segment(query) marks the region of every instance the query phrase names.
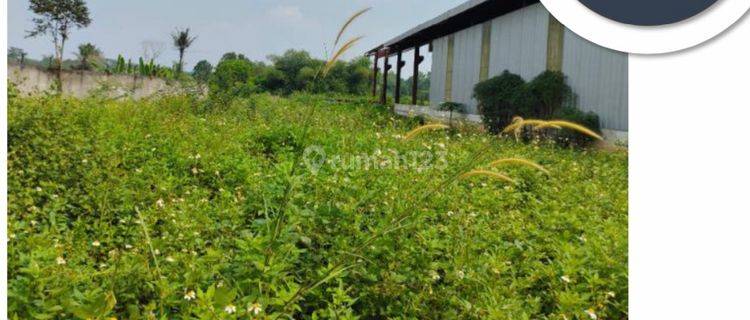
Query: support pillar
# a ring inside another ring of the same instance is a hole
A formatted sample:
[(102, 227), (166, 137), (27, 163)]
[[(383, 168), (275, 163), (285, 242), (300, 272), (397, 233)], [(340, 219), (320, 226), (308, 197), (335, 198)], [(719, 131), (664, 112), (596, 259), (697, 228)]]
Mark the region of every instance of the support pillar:
[(401, 71), (404, 66), (405, 66), (405, 62), (402, 59), (402, 51), (398, 51), (397, 55), (396, 70), (396, 80), (395, 89), (394, 100), (396, 104), (400, 103), (401, 93), (400, 88), (401, 90)]
[(383, 71), (383, 79), (381, 97), (380, 102), (381, 100), (381, 104), (385, 104), (387, 101), (388, 76), (388, 73), (392, 66), (388, 63), (388, 53), (386, 48), (383, 59), (384, 60)]
[(414, 49), (413, 73), (412, 86), (412, 90), (411, 94), (412, 98), (412, 105), (417, 105), (417, 98), (419, 78), (419, 65), (424, 61), (424, 56), (420, 55), (420, 47), (416, 46)]
[(372, 96), (375, 97), (377, 96), (377, 91), (378, 71), (379, 71), (378, 64), (378, 60), (379, 56), (377, 52), (372, 56), (374, 57), (373, 66), (372, 87)]

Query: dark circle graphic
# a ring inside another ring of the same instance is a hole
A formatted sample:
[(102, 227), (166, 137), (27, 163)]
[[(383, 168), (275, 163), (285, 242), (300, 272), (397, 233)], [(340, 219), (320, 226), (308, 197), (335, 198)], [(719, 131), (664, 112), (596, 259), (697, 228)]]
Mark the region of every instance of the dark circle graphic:
[(704, 11), (719, 0), (578, 0), (583, 4), (600, 15), (619, 22), (633, 25), (646, 26), (653, 26), (664, 25), (679, 22), (692, 17)]

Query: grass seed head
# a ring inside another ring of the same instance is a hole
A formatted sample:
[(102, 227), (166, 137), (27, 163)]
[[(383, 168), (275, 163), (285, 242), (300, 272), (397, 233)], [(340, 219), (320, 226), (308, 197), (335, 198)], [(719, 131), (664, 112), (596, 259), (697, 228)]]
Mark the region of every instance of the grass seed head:
[(424, 125), (417, 128), (409, 132), (404, 136), (404, 140), (408, 140), (422, 133), (427, 131), (436, 130), (449, 129), (450, 127), (446, 125), (440, 124), (427, 124), (429, 125)]
[(526, 166), (540, 171), (546, 174), (549, 174), (549, 171), (542, 166), (532, 161), (520, 158), (507, 158), (503, 159), (499, 159), (492, 162), (490, 164), (491, 167), (495, 167), (508, 164), (513, 164)]
[(323, 69), (322, 74), (324, 78), (328, 73), (331, 69), (344, 53), (345, 53), (354, 46), (357, 42), (363, 38), (363, 36), (359, 36), (349, 40), (343, 44), (341, 48), (336, 52), (326, 64)]
[(584, 126), (574, 123), (568, 121), (558, 120), (552, 120), (542, 124), (546, 126), (557, 127), (561, 127), (580, 132), (591, 137), (600, 140), (604, 140), (600, 135), (589, 129)]
[(333, 48), (335, 49), (339, 42), (340, 42), (341, 38), (348, 27), (359, 17), (368, 11), (371, 10), (371, 7), (368, 7), (357, 12), (350, 16), (340, 29), (335, 41), (334, 44)]
[(484, 176), (511, 183), (515, 183), (516, 181), (509, 177), (501, 173), (485, 170), (473, 170), (463, 174), (458, 178), (463, 179), (478, 176)]

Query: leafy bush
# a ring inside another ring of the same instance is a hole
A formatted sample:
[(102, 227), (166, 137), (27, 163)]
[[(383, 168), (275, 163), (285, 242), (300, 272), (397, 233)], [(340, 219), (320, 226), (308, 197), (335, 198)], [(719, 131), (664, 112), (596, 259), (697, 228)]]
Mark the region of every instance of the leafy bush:
[(247, 97), (256, 92), (255, 79), (253, 69), (253, 65), (248, 60), (240, 59), (227, 59), (221, 61), (216, 67), (216, 69), (210, 79), (209, 86), (209, 92), (212, 97), (225, 100), (234, 97)]
[(566, 83), (566, 77), (562, 72), (556, 71), (544, 71), (528, 83), (528, 89), (532, 96), (536, 105), (533, 116), (539, 118), (548, 119), (558, 111), (561, 107), (570, 105), (572, 94), (572, 90)]
[(479, 110), (486, 128), (491, 132), (496, 134), (502, 131), (503, 128), (509, 124), (514, 116), (528, 117), (532, 114), (533, 98), (530, 93), (523, 78), (506, 70), (500, 75), (481, 82), (475, 85), (473, 95), (479, 104)]
[[(135, 101), (81, 100), (56, 97), (12, 98), (8, 106), (8, 317), (12, 319), (64, 319), (79, 318), (158, 319), (339, 318), (388, 319), (589, 319), (592, 311), (601, 319), (628, 318), (627, 154), (525, 145), (475, 132), (453, 135), (435, 131), (408, 142), (401, 137), (416, 125), (363, 101), (340, 103), (325, 97), (298, 95), (288, 99), (254, 94), (254, 110), (240, 103), (209, 112), (199, 111), (195, 97), (173, 96)], [(502, 169), (520, 179), (518, 185), (480, 179), (444, 184), (480, 150), (486, 154), (531, 158), (550, 171), (549, 176), (532, 169), (509, 167)], [(308, 145), (319, 146), (331, 161), (314, 174), (304, 169), (288, 179), (295, 152)], [(432, 153), (444, 155), (445, 164), (415, 168), (381, 166), (390, 154)], [(337, 162), (361, 155), (376, 157), (366, 166), (353, 161)], [(289, 181), (294, 185), (288, 206), (281, 207)], [(310, 119), (309, 135), (303, 140), (303, 119)], [(287, 217), (282, 228), (273, 222), (280, 216)], [(407, 213), (407, 223), (397, 223)]]

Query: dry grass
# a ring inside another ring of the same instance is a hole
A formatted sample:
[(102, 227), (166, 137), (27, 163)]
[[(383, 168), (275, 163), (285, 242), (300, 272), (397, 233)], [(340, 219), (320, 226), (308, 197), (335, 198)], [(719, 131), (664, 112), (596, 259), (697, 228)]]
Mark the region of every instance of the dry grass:
[(516, 181), (504, 174), (496, 172), (485, 170), (472, 170), (461, 175), (458, 179), (464, 179), (477, 176), (483, 176), (511, 183), (515, 183)]
[(561, 120), (552, 120), (526, 119), (517, 116), (513, 118), (512, 123), (503, 129), (502, 133), (508, 133), (513, 132), (517, 139), (520, 137), (521, 131), (525, 126), (532, 126), (534, 130), (538, 130), (550, 128), (555, 129), (564, 129), (562, 128), (573, 130), (599, 140), (603, 140), (603, 138), (598, 134), (584, 126), (572, 122)]
[(422, 126), (421, 126), (409, 132), (404, 136), (404, 140), (409, 140), (418, 135), (424, 132), (434, 130), (438, 130), (449, 129), (450, 127), (446, 125), (440, 124), (430, 124)]
[(520, 158), (506, 158), (502, 159), (496, 160), (490, 163), (489, 166), (494, 167), (505, 165), (520, 165), (529, 167), (540, 171), (548, 175), (550, 172), (542, 166), (532, 161)]
[(348, 27), (359, 17), (370, 10), (371, 10), (371, 7), (368, 7), (357, 12), (350, 16), (340, 29), (335, 41), (334, 44), (333, 48), (335, 49), (339, 42), (340, 42), (341, 38)]
[(330, 70), (340, 58), (341, 56), (354, 46), (357, 42), (363, 38), (362, 36), (358, 36), (348, 41), (342, 45), (340, 49), (336, 51), (336, 52), (326, 64), (323, 69), (322, 73), (323, 77), (327, 76), (327, 75)]

